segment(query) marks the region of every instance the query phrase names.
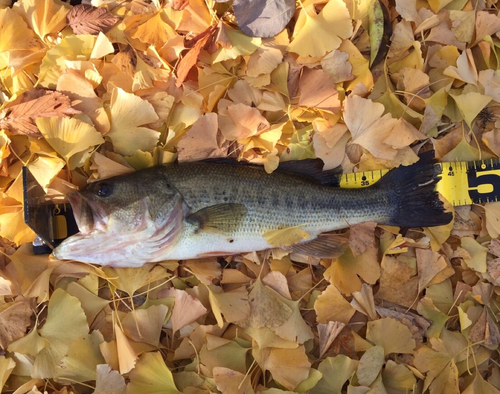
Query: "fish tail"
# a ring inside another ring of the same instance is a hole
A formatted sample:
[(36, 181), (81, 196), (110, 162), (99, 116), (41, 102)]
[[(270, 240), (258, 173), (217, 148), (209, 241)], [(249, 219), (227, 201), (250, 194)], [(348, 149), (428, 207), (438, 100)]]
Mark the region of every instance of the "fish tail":
[(425, 227), (442, 225), (447, 224), (452, 220), (453, 216), (452, 212), (445, 212), (443, 203), (439, 198), (439, 194), (435, 190), (435, 186), (440, 179), (440, 170), (435, 164), (434, 151), (429, 151), (420, 155), (420, 160), (415, 164), (408, 166), (401, 166), (392, 170), (383, 177), (376, 185), (387, 190), (389, 195), (389, 203), (393, 208), (391, 218), (386, 224), (402, 227)]

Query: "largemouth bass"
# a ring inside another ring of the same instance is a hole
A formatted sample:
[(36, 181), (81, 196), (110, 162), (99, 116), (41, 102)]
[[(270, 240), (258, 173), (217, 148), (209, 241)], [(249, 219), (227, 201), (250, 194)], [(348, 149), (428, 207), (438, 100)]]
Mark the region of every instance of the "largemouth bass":
[[(80, 232), (68, 238), (54, 250), (53, 255), (59, 259), (67, 259), (118, 267), (137, 267), (149, 262), (229, 255), (278, 247), (287, 247), (295, 251), (320, 257), (331, 257), (337, 255), (344, 245), (337, 238), (322, 234), (366, 221), (375, 221), (382, 224), (406, 227), (436, 226), (450, 222), (453, 214), (445, 212), (434, 188), (439, 179), (433, 163), (433, 152), (426, 152), (415, 165), (393, 169), (374, 185), (363, 189), (342, 189), (335, 186), (337, 179), (333, 171), (322, 172), (316, 160), (283, 163), (277, 171), (267, 174), (260, 166), (209, 162), (195, 162), (177, 163), (148, 169), (91, 183), (80, 191), (68, 195)], [(272, 238), (270, 234), (281, 229), (285, 236)]]

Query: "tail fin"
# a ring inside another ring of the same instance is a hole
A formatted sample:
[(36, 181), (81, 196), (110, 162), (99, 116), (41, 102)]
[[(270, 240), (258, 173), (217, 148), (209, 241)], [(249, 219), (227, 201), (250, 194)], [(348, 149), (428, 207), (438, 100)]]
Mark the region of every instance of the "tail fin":
[(376, 183), (377, 186), (388, 190), (390, 203), (394, 210), (391, 219), (385, 224), (403, 227), (425, 227), (443, 225), (448, 223), (452, 220), (453, 216), (451, 212), (445, 212), (442, 201), (439, 200), (438, 193), (434, 190), (436, 185), (439, 180), (439, 169), (435, 165), (434, 154), (433, 150), (420, 155), (420, 160), (415, 164), (408, 166), (402, 166), (392, 170), (383, 177), (380, 181)]

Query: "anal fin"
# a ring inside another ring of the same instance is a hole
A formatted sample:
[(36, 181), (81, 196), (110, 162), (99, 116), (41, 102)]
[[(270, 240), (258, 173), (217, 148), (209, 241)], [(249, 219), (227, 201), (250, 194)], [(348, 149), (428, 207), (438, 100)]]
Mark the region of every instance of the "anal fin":
[(293, 252), (313, 256), (320, 258), (333, 258), (338, 257), (344, 253), (348, 246), (348, 240), (340, 235), (336, 234), (320, 234), (319, 236), (312, 240), (293, 245), (289, 247)]

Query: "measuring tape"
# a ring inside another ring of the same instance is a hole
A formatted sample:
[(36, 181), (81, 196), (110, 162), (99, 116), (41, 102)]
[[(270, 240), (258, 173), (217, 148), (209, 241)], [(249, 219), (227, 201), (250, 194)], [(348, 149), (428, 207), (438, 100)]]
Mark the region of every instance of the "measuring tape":
[[(496, 202), (500, 197), (500, 159), (491, 159), (467, 162), (448, 162), (436, 164), (441, 174), (441, 179), (435, 189), (440, 193), (454, 206), (468, 205), (478, 203)], [(389, 170), (377, 170), (354, 173), (343, 174), (340, 180), (340, 186), (344, 188), (357, 188), (370, 186), (381, 178)]]

